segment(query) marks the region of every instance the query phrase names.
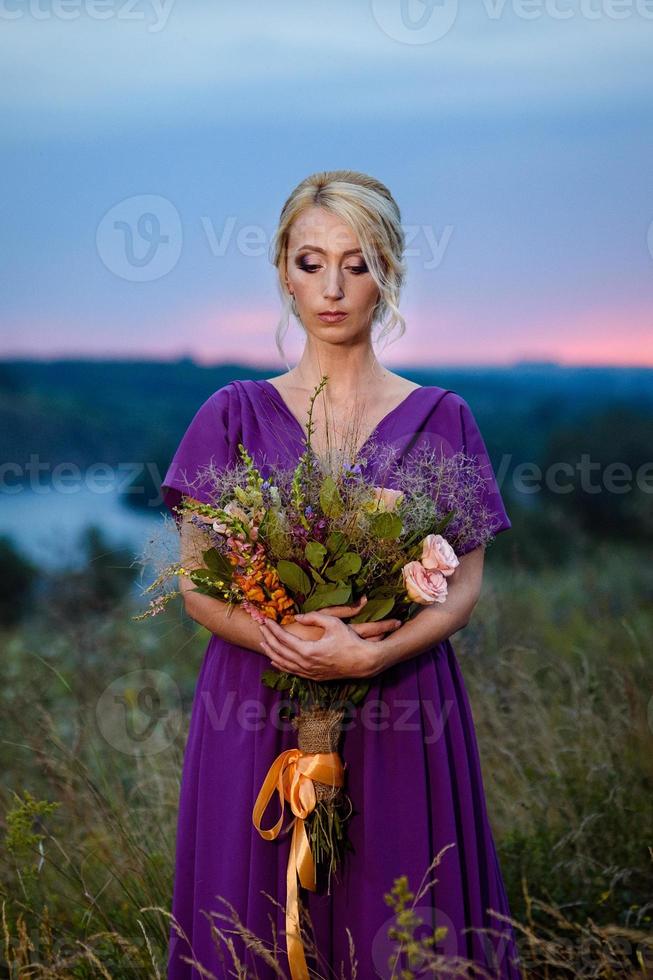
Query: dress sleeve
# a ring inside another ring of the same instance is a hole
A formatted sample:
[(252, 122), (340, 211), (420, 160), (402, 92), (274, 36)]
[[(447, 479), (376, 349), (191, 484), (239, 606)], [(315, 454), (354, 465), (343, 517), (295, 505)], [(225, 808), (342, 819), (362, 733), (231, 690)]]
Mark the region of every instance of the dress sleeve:
[(205, 470), (211, 464), (217, 468), (226, 467), (230, 461), (231, 451), (229, 400), (229, 384), (213, 393), (199, 408), (187, 428), (171, 461), (161, 485), (162, 500), (179, 523), (180, 517), (173, 509), (180, 502), (182, 495), (188, 495), (206, 503), (210, 502), (210, 487)]
[[(512, 524), (506, 511), (493, 468), (486, 446), (477, 423), (469, 406), (463, 398), (459, 396), (462, 446), (462, 451), (476, 459), (478, 463), (485, 482), (483, 494), (483, 503), (492, 517), (492, 532), (494, 536), (511, 528)], [(460, 553), (465, 554), (479, 545), (470, 541), (465, 548), (461, 549)]]

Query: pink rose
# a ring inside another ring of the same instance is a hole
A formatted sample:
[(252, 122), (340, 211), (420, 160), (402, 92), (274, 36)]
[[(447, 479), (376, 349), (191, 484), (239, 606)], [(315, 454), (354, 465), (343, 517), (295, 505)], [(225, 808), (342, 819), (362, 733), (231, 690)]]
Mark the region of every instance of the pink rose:
[(374, 487), (375, 501), (380, 510), (390, 511), (394, 510), (400, 499), (404, 496), (403, 492), (389, 488), (381, 487)]
[(420, 561), (412, 561), (403, 566), (402, 575), (407, 594), (412, 601), (424, 605), (436, 602), (444, 602), (446, 598), (448, 589), (446, 578), (440, 571), (428, 569)]
[(426, 568), (439, 571), (446, 577), (451, 576), (460, 563), (452, 547), (441, 534), (429, 534), (422, 541), (423, 546), (421, 562)]

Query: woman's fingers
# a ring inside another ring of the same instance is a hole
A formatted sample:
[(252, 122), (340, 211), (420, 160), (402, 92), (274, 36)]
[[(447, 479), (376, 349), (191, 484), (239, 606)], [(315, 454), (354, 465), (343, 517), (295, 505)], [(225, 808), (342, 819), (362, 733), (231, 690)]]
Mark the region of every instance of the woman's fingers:
[(393, 631), (401, 626), (401, 621), (394, 619), (387, 619), (373, 622), (354, 624), (349, 624), (360, 636), (366, 639), (371, 639)]
[(263, 639), (261, 645), (265, 652), (275, 661), (282, 664), (284, 669), (288, 669), (291, 673), (303, 668), (300, 658), (280, 642), (270, 631), (265, 628), (261, 628)]
[(263, 638), (270, 642), (275, 640), (279, 647), (288, 649), (295, 654), (300, 654), (306, 651), (306, 644), (311, 642), (310, 640), (302, 639), (289, 630), (270, 619), (265, 624), (261, 624), (259, 628)]

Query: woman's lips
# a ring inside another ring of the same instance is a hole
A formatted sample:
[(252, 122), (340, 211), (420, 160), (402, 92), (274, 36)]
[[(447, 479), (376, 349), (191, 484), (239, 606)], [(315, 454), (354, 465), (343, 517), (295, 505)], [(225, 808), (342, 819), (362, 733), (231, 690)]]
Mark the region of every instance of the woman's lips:
[(322, 313), (318, 314), (320, 319), (326, 322), (338, 322), (346, 317), (349, 314), (342, 312), (337, 313)]

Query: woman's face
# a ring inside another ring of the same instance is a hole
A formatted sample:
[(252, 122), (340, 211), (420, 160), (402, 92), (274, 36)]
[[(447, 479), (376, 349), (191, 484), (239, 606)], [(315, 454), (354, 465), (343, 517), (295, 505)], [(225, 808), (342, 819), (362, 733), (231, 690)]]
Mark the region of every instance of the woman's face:
[[(351, 341), (369, 334), (373, 311), (379, 297), (379, 290), (367, 267), (355, 231), (337, 216), (315, 205), (302, 212), (292, 225), (289, 234), (287, 268), (287, 282), (289, 291), (294, 294), (300, 318), (307, 332), (319, 339), (336, 343)], [(329, 320), (320, 316), (330, 311), (346, 313), (345, 318)]]

